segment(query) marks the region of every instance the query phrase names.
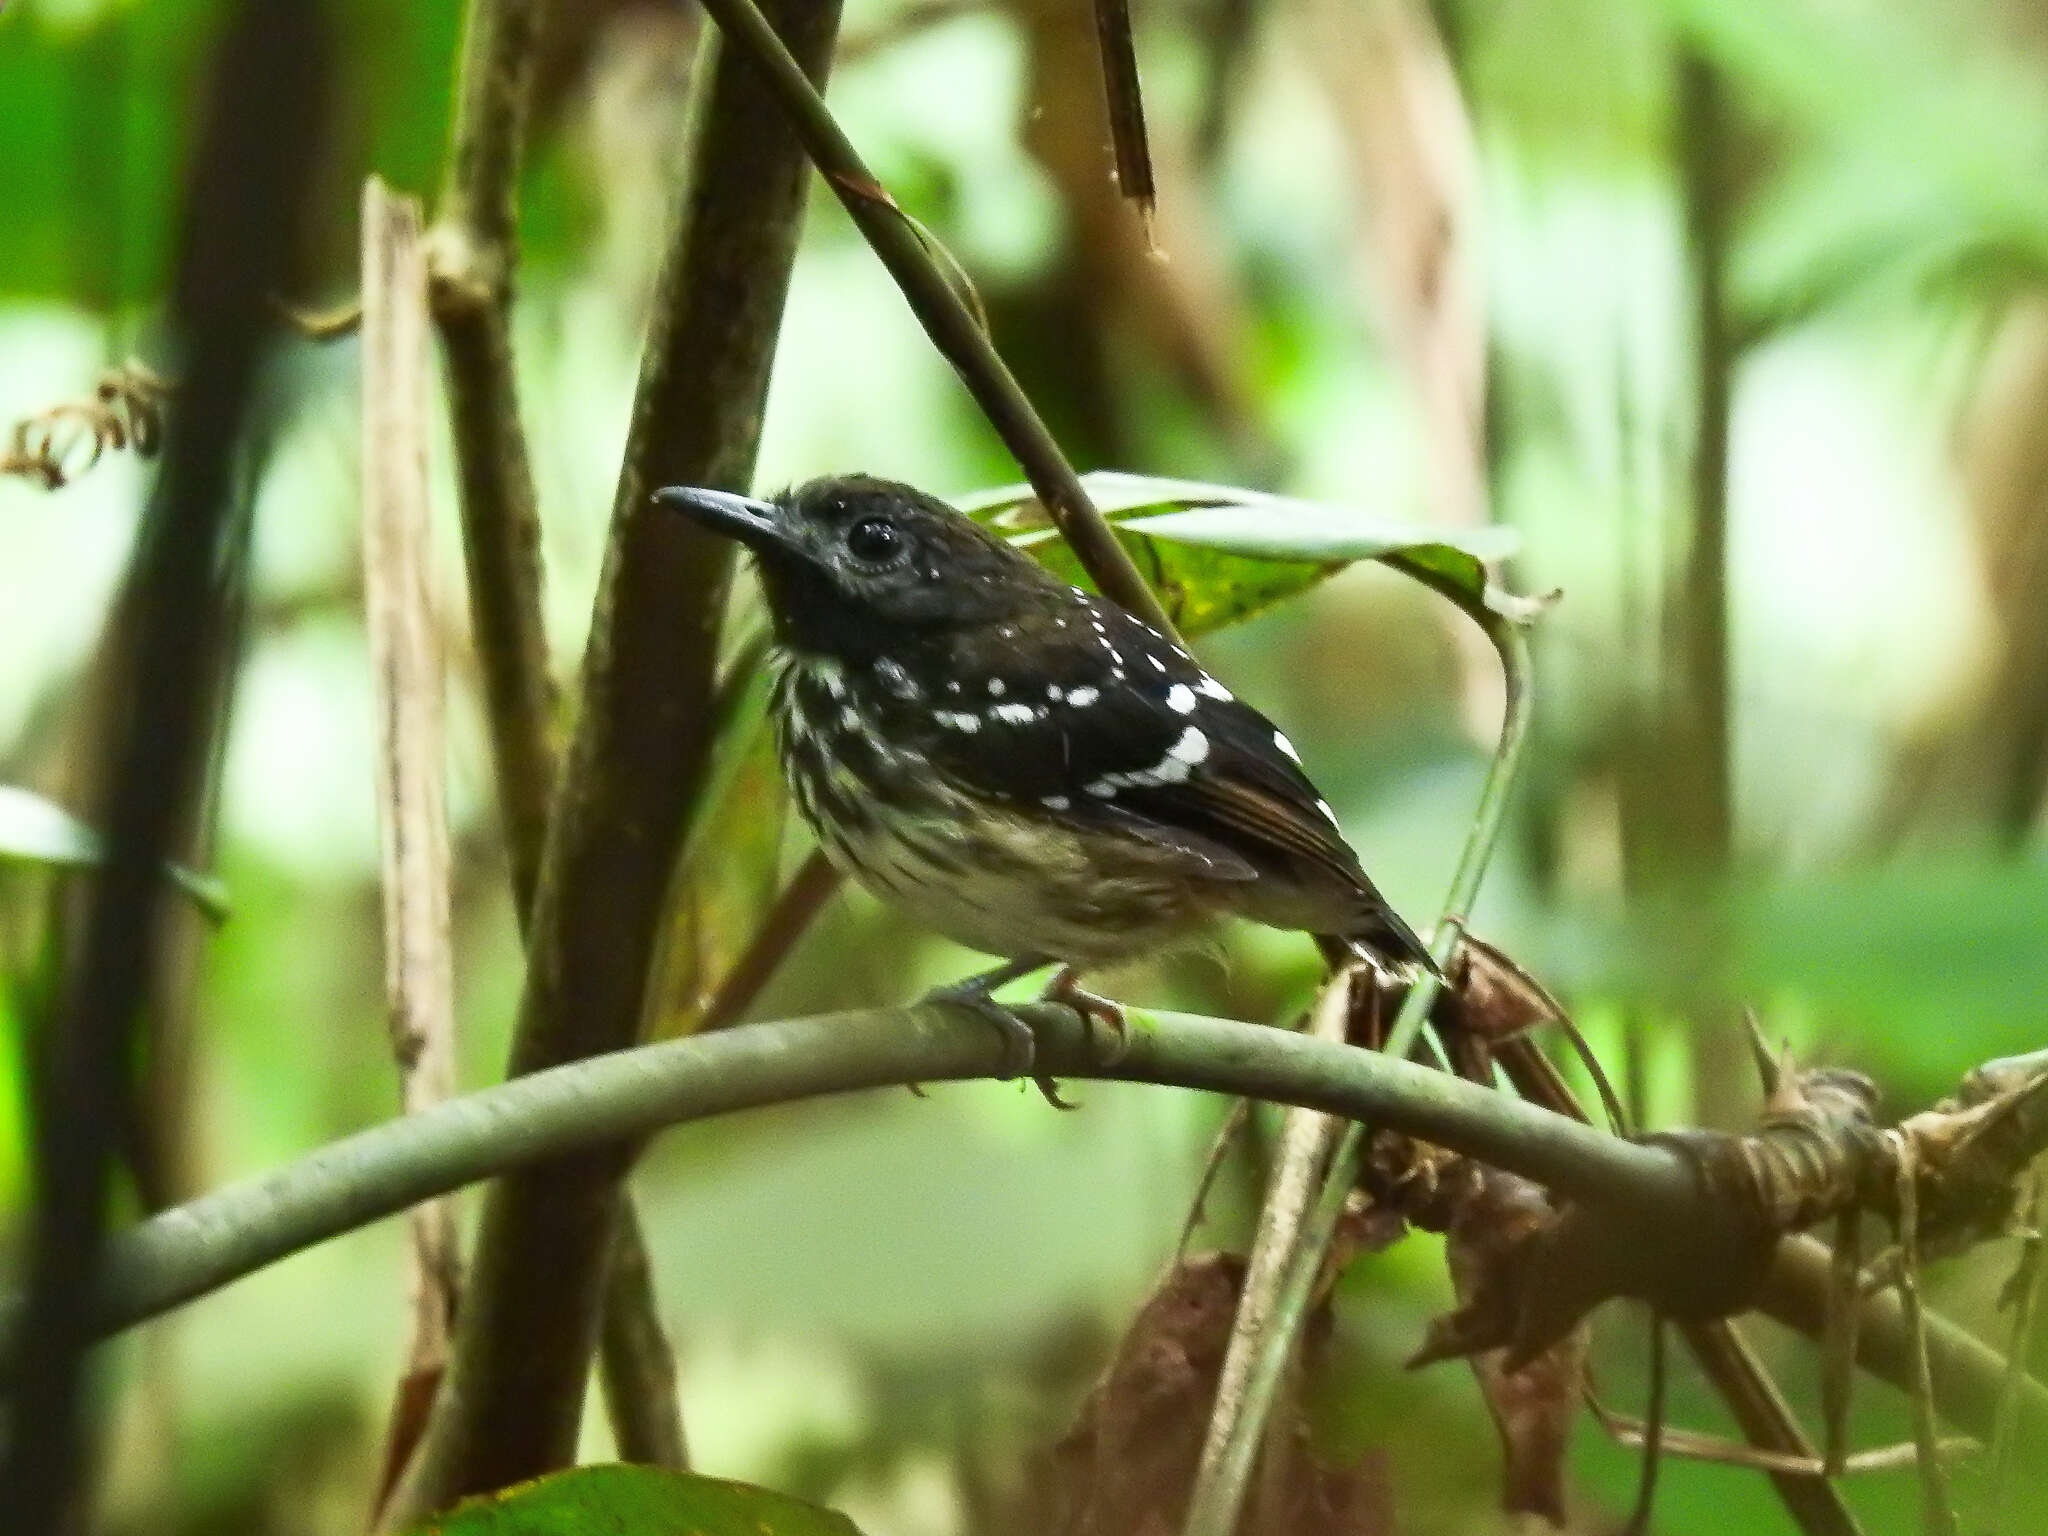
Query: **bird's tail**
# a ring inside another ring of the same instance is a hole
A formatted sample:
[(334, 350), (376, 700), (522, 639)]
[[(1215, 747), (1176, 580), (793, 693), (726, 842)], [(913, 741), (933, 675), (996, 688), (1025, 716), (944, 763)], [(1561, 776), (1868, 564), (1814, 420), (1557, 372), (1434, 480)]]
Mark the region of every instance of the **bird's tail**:
[(1374, 959), (1417, 965), (1442, 979), (1442, 971), (1419, 937), (1390, 906), (1379, 902), (1342, 936), (1348, 945)]

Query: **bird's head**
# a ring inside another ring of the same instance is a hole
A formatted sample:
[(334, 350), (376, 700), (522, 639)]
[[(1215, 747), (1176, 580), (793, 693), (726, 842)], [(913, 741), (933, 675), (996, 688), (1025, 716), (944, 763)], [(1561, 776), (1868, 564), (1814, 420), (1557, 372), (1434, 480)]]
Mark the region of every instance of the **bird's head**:
[(656, 500), (745, 545), (755, 555), (780, 643), (795, 649), (855, 660), (891, 653), (912, 635), (1000, 622), (1027, 612), (1059, 585), (1034, 562), (941, 501), (904, 484), (859, 475), (818, 479), (766, 501), (715, 490), (670, 486), (655, 493)]

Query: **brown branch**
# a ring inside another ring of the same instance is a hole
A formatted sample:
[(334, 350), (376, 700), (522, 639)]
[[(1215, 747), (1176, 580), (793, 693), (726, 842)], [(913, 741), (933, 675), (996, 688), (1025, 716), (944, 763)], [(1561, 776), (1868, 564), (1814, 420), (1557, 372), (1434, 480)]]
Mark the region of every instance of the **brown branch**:
[(661, 1328), (651, 1262), (642, 1228), (629, 1207), (623, 1212), (614, 1238), (605, 1294), (600, 1345), (600, 1382), (618, 1453), (622, 1460), (688, 1470), (687, 1444), (679, 1404), (677, 1367), (672, 1347)]
[[(474, 0), (466, 21), (448, 168), (434, 244), (435, 312), (444, 344), (470, 598), (516, 913), (523, 933), (529, 928), (559, 767), (552, 719), (554, 699), (543, 616), (538, 505), (519, 410), (510, 336), (510, 310), (515, 276), (518, 173), (526, 131), (543, 0)], [(636, 1388), (674, 1374), (673, 1352), (651, 1308), (651, 1291), (631, 1289), (624, 1269), (612, 1284), (605, 1307), (639, 1309), (606, 1330), (601, 1362), (607, 1401), (643, 1429), (679, 1419), (673, 1400), (628, 1406)], [(682, 1435), (658, 1446), (614, 1421), (620, 1444), (632, 1440), (658, 1465), (682, 1464)], [(629, 1205), (621, 1215), (622, 1228), (638, 1223)], [(630, 1358), (609, 1343), (634, 1340)]]
[[(1810, 1460), (1815, 1449), (1786, 1398), (1764, 1364), (1729, 1319), (1678, 1321), (1680, 1337), (1752, 1447), (1765, 1454)], [(1809, 1536), (1855, 1536), (1860, 1529), (1839, 1490), (1827, 1480), (1775, 1470), (1770, 1474), (1776, 1491), (1792, 1517)], [(1506, 1073), (1524, 1095), (1556, 1111), (1586, 1121), (1583, 1108), (1542, 1053), (1526, 1038), (1515, 1038), (1500, 1047)], [(1561, 1020), (1563, 1010), (1552, 1007)]]
[[(515, 1074), (622, 1047), (636, 1039), (674, 858), (706, 774), (716, 650), (731, 562), (729, 546), (650, 505), (650, 491), (668, 482), (747, 487), (800, 220), (807, 167), (773, 102), (746, 61), (724, 57), (712, 69), (690, 181), (660, 285), (584, 666), (580, 718), (554, 811), (530, 934), (528, 977), (512, 1050)], [(627, 1153), (613, 1149), (534, 1169), (502, 1180), (489, 1191), (448, 1389), (400, 1507), (419, 1512), (562, 1465), (572, 1456)], [(812, 74), (822, 77), (837, 29), (837, 5), (786, 0), (781, 19)]]
[[(416, 200), (394, 196), (373, 176), (364, 188), (362, 207), (363, 570), (366, 620), (378, 714), (378, 779), (386, 1001), (404, 1113), (417, 1113), (447, 1099), (455, 1087), (454, 965), (450, 927), (450, 853), (444, 782), (444, 669), (434, 602), (427, 459), (428, 361), (427, 273)], [(412, 1336), (387, 1456), (387, 1485), (405, 1465), (424, 1419), (419, 1412), (444, 1370), (457, 1304), (460, 1264), (453, 1201), (444, 1199), (418, 1205), (408, 1215)]]
[(551, 731), (553, 700), (541, 606), (540, 525), (513, 364), (509, 315), (516, 257), (516, 194), (541, 0), (472, 0), (466, 20), (448, 170), (431, 246), (434, 311), (444, 350), (470, 598), (517, 910), (523, 919), (531, 910), (556, 778), (556, 753)]

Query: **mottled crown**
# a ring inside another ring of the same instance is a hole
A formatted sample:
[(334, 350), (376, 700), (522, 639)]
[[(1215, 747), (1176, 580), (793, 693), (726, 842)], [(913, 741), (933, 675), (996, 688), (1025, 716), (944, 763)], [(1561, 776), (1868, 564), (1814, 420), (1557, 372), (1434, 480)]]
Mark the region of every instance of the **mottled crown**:
[(910, 632), (994, 624), (1027, 612), (1065, 590), (1031, 560), (938, 499), (907, 485), (863, 475), (817, 479), (774, 498), (779, 536), (752, 540), (769, 604), (784, 645), (858, 660), (887, 652)]

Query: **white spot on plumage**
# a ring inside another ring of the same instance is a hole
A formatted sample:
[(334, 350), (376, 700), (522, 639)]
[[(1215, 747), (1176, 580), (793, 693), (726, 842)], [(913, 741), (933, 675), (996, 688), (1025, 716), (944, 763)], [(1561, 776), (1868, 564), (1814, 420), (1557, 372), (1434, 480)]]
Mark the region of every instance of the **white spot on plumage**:
[(889, 691), (902, 700), (916, 699), (919, 693), (918, 686), (903, 667), (892, 659), (884, 657), (875, 663), (875, 671)]
[(1200, 764), (1208, 757), (1210, 746), (1208, 738), (1199, 728), (1191, 725), (1185, 729), (1180, 738), (1168, 749), (1167, 761), (1183, 763), (1190, 768)]
[(941, 726), (972, 735), (980, 729), (981, 722), (979, 717), (970, 713), (939, 710), (934, 712), (934, 718)]
[(852, 731), (863, 729), (863, 722), (859, 711), (851, 705), (844, 705), (841, 710), (840, 718), (842, 727), (847, 730)]
[(1005, 680), (991, 677), (986, 683), (987, 691), (992, 697), (1001, 697), (1006, 693), (1007, 687)]
[(1230, 690), (1208, 674), (1203, 673), (1195, 686), (1197, 691), (1211, 698), (1226, 702), (1231, 701), (1234, 697)]
[(1085, 708), (1093, 704), (1100, 696), (1098, 688), (1085, 685), (1067, 692), (1066, 701), (1072, 707)]
[(1052, 702), (1059, 702), (1063, 699), (1064, 691), (1060, 684), (1052, 684), (1047, 686), (1046, 695), (1047, 699)]
[(834, 663), (819, 667), (819, 672), (831, 697), (835, 700), (843, 699), (846, 691), (842, 670)]
[(1298, 765), (1301, 763), (1300, 755), (1291, 742), (1284, 733), (1276, 729), (1273, 734), (1274, 745), (1287, 757)]
[(991, 712), (992, 716), (1008, 723), (1020, 725), (1032, 722), (1039, 714), (1038, 707), (1020, 703), (1006, 703), (996, 706)]
[(1109, 798), (1113, 796), (1117, 786), (1106, 779), (1098, 779), (1087, 784), (1085, 788), (1088, 793), (1099, 798)]
[(1333, 825), (1337, 825), (1338, 819), (1334, 810), (1327, 801), (1318, 798), (1316, 805), (1318, 809)]
[(958, 695), (961, 691), (962, 685), (958, 679), (949, 679), (946, 684), (946, 692), (951, 695)]
[(1153, 668), (1161, 674), (1165, 674), (1168, 670), (1165, 663), (1158, 655), (1148, 652), (1146, 658)]
[(1166, 703), (1169, 709), (1182, 714), (1192, 713), (1198, 705), (1194, 690), (1184, 684), (1176, 683), (1171, 687), (1166, 696)]
[(1049, 808), (1062, 811), (1068, 809), (1071, 803), (1068, 797), (1056, 794), (1041, 797), (1041, 803)]

